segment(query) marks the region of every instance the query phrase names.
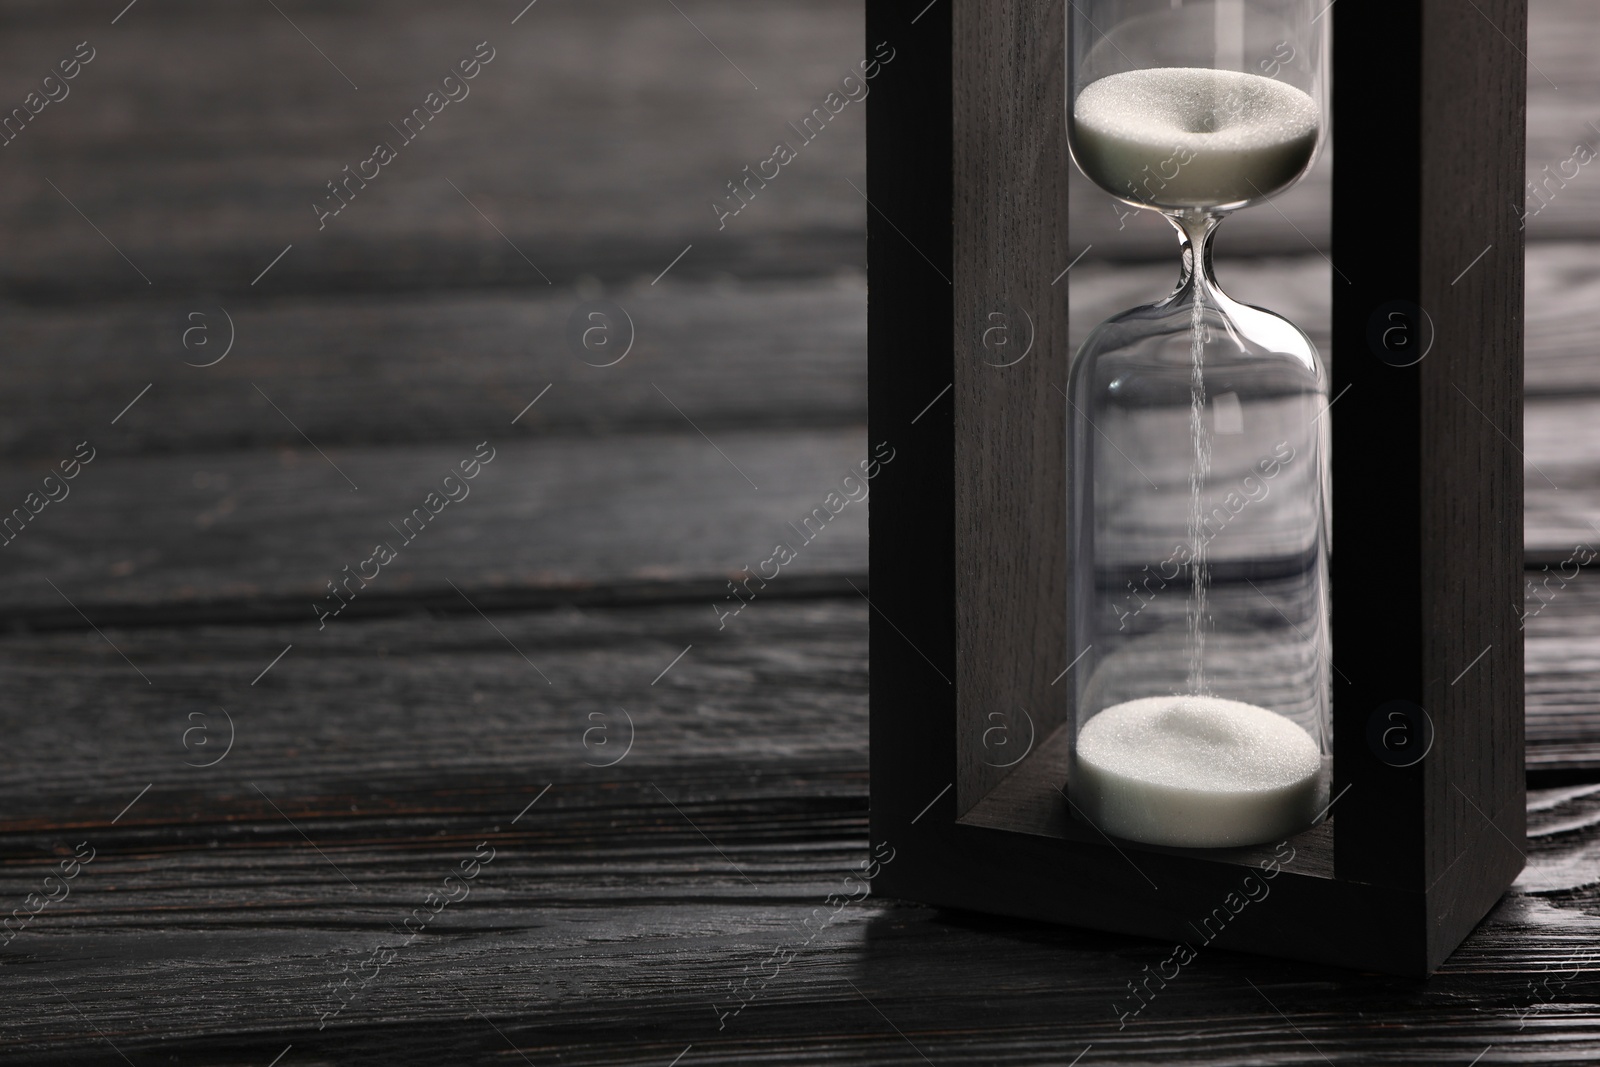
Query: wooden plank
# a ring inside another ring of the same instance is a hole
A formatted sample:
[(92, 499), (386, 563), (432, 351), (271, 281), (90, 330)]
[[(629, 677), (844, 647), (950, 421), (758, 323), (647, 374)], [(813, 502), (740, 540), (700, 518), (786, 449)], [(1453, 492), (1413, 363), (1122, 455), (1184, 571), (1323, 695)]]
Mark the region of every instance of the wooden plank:
[(1588, 242), (1543, 242), (1528, 246), (1525, 320), (1526, 342), (1525, 386), (1529, 397), (1564, 396), (1600, 391), (1600, 370), (1595, 361), (1596, 338), (1600, 336), (1600, 247)]
[(1580, 769), (1587, 772), (1600, 771), (1600, 692), (1592, 673), (1600, 668), (1600, 592), (1591, 570), (1572, 578), (1572, 566), (1556, 566), (1527, 574), (1523, 613), (1528, 679), (1527, 753), (1529, 769), (1557, 773)]
[[(1091, 1044), (1104, 1063), (1303, 1064), (1381, 1058), (1400, 1063), (1466, 1062), (1493, 1043), (1507, 1062), (1583, 1062), (1600, 1044), (1587, 969), (1597, 924), (1581, 910), (1593, 894), (1512, 896), (1428, 985), (1210, 951), (1119, 1030), (1118, 1007), (1131, 1001), (1126, 987), (1171, 954), (1171, 945), (986, 917), (954, 915), (877, 898), (851, 907), (809, 944), (802, 923), (867, 855), (857, 799), (801, 833), (806, 863), (763, 863), (759, 851), (734, 841), (730, 855), (760, 880), (754, 892), (660, 799), (637, 798), (638, 814), (598, 834), (591, 814), (551, 805), (538, 826), (504, 835), (462, 827), (405, 849), (335, 848), (330, 854), (369, 887), (361, 900), (301, 841), (266, 844), (242, 870), (228, 850), (194, 850), (177, 856), (108, 853), (84, 874), (73, 914), (52, 915), (53, 930), (30, 930), (29, 966), (5, 968), (5, 991), (27, 1009), (7, 1025), (12, 1062), (83, 1062), (109, 1052), (93, 1025), (130, 1054), (264, 1063), (292, 1042), (305, 1062), (362, 1062), (436, 1054), (458, 1062), (506, 1062), (518, 1046), (535, 1062), (665, 1064), (691, 1044), (706, 1062), (794, 1062), (805, 1057), (840, 1063), (962, 1062), (969, 1055), (994, 1064), (1065, 1062)], [(378, 949), (405, 940), (389, 930), (487, 832), (498, 852), (468, 900), (453, 906), (320, 1033), (314, 1028), (337, 983)], [(750, 808), (706, 824), (721, 835), (765, 832), (772, 816)], [(1538, 853), (1549, 864), (1592, 858), (1592, 829), (1573, 834), (1586, 845)], [(750, 1005), (718, 1029), (729, 991), (749, 977)], [(163, 1009), (118, 969), (159, 979), (174, 1009)], [(247, 963), (252, 982), (219, 982), (216, 958)], [(69, 1004), (31, 976), (48, 978), (89, 1017), (88, 1025)], [(651, 834), (655, 848), (642, 857), (622, 842)], [(768, 983), (775, 952), (796, 956)], [(975, 1001), (973, 988), (1005, 992)], [(117, 884), (115, 899), (92, 879)]]
[(1600, 481), (1591, 458), (1593, 450), (1585, 443), (1594, 430), (1600, 405), (1595, 399), (1581, 397), (1568, 401), (1548, 401), (1529, 405), (1524, 421), (1525, 528), (1539, 533), (1527, 538), (1530, 565), (1559, 564), (1576, 553), (1581, 561), (1586, 557), (1585, 546), (1593, 546), (1600, 537), (1594, 524), (1600, 521)]
[[(300, 2), (227, 10), (188, 0), (133, 8), (113, 26), (51, 15), (31, 4), (0, 40), (0, 99), (13, 107), (86, 36), (95, 53), (58, 104), (50, 104), (4, 149), (9, 178), (0, 194), (0, 214), (11, 237), (0, 270), (0, 289), (39, 300), (149, 293), (145, 274), (159, 292), (243, 295), (494, 284), (533, 289), (587, 275), (624, 280), (661, 271), (691, 242), (696, 246), (673, 270), (678, 277), (814, 273), (862, 263), (863, 172), (861, 104), (849, 103), (834, 116), (824, 102), (863, 57), (858, 1), (764, 6), (758, 17), (728, 0), (697, 4), (693, 11), (615, 1), (537, 6), (511, 24), (520, 4), (461, 13), (416, 1), (352, 3), (332, 9)], [(485, 40), (494, 58), (409, 143), (394, 128)], [(713, 206), (783, 141), (799, 156), (722, 227)], [(311, 207), (371, 155), (378, 141), (397, 152), (335, 217), (321, 220)], [(809, 141), (790, 131), (816, 108), (824, 110)], [(291, 242), (295, 249), (253, 290), (250, 282)], [(127, 256), (125, 261), (74, 209), (74, 204)]]
[[(0, 565), (1, 617), (13, 626), (83, 626), (79, 610), (98, 623), (163, 619), (298, 618), (316, 633), (317, 611), (337, 608), (328, 584), (337, 581), (351, 612), (387, 611), (414, 598), (454, 600), (450, 581), (468, 590), (555, 603), (623, 587), (699, 581), (699, 591), (727, 596), (730, 578), (748, 582), (783, 540), (795, 553), (774, 583), (866, 572), (864, 491), (859, 479), (866, 446), (859, 427), (819, 431), (718, 432), (709, 440), (686, 426), (683, 432), (504, 442), (494, 426), (483, 431), (494, 457), (470, 483), (443, 482), (477, 451), (477, 436), (446, 445), (311, 449), (118, 458), (115, 428), (90, 435), (105, 449), (65, 485), (70, 495), (48, 504), (4, 546)], [(0, 473), (0, 497), (17, 507), (46, 486), (38, 471), (10, 467)], [(370, 562), (380, 542), (399, 553), (388, 565)], [(441, 503), (446, 492), (465, 498)]]
[[(475, 796), (497, 793), (505, 803), (558, 777), (562, 790), (665, 777), (690, 782), (702, 775), (745, 780), (758, 765), (784, 780), (822, 768), (850, 779), (852, 796), (864, 791), (865, 603), (859, 599), (793, 600), (775, 586), (770, 603), (758, 598), (720, 628), (709, 595), (670, 605), (477, 614), (468, 604), (380, 619), (341, 619), (320, 632), (296, 624), (103, 628), (105, 632), (12, 634), (0, 640), (0, 660), (17, 678), (6, 717), (17, 729), (0, 755), (7, 833), (112, 816), (148, 783), (154, 788), (117, 827), (182, 827), (197, 840), (229, 830), (236, 817), (268, 809), (249, 782), (351, 815), (348, 830), (360, 837), (368, 819), (460, 806), (477, 811)], [(83, 740), (60, 751), (63, 721), (75, 722)], [(44, 707), (56, 713), (43, 719), (27, 711)]]
[[(1526, 215), (1527, 236), (1534, 240), (1593, 239), (1600, 234), (1600, 179), (1592, 162), (1600, 145), (1600, 133), (1593, 103), (1600, 95), (1600, 76), (1591, 59), (1600, 43), (1600, 25), (1596, 24), (1592, 7), (1581, 0), (1530, 0), (1526, 46), (1528, 98), (1526, 180), (1537, 185), (1537, 192), (1525, 188), (1514, 193), (1506, 207), (1507, 213)], [(1588, 152), (1576, 152), (1581, 144)]]
[[(1339, 810), (1335, 865), (1341, 878), (1427, 893), (1429, 960), (1443, 959), (1519, 870), (1523, 787), (1523, 665), (1514, 605), (1520, 593), (1522, 554), (1517, 520), (1522, 493), (1522, 234), (1509, 214), (1495, 211), (1520, 184), (1526, 71), (1505, 45), (1525, 37), (1526, 4), (1505, 0), (1471, 11), (1430, 0), (1388, 8), (1346, 10), (1334, 24), (1335, 56), (1361, 56), (1362, 77), (1334, 77), (1334, 120), (1367, 135), (1342, 147), (1332, 210), (1343, 239), (1335, 251), (1333, 396), (1345, 396), (1333, 425), (1333, 586), (1342, 603), (1333, 620), (1335, 792), (1349, 792)], [(1370, 715), (1396, 699), (1422, 706), (1440, 724), (1429, 759), (1399, 773), (1373, 757), (1365, 738)], [(1428, 310), (1439, 349), (1450, 357), (1392, 366), (1368, 347), (1373, 316), (1394, 305), (1420, 331), (1416, 306)], [(1381, 525), (1345, 495), (1358, 494), (1387, 502)], [(1480, 834), (1484, 817), (1502, 832), (1489, 839)], [(1488, 244), (1500, 251), (1466, 271)], [(1386, 570), (1396, 579), (1380, 586), (1369, 577)]]
[[(145, 687), (110, 650), (62, 633), (0, 639), (11, 738), (0, 754), (0, 898), (20, 903), (79, 840), (98, 850), (63, 903), (49, 906), (0, 953), (0, 994), (19, 1008), (0, 1019), (0, 1062), (123, 1063), (106, 1039), (131, 1058), (263, 1064), (293, 1043), (295, 1062), (361, 1062), (435, 1056), (466, 1063), (514, 1061), (513, 1044), (537, 1062), (664, 1064), (692, 1044), (701, 1062), (922, 1062), (895, 1027), (935, 1063), (1068, 1061), (1090, 1043), (1104, 1061), (1299, 1064), (1325, 1061), (1466, 1062), (1493, 1043), (1504, 1058), (1582, 1062), (1600, 1053), (1592, 971), (1600, 894), (1600, 792), (1594, 785), (1530, 792), (1528, 868), (1511, 893), (1428, 984), (1208, 949), (1134, 1016), (1128, 987), (1171, 955), (1171, 944), (873, 899), (846, 906), (816, 938), (803, 925), (866, 859), (866, 604), (858, 599), (756, 606), (721, 634), (707, 634), (695, 607), (496, 614), (495, 623), (556, 681), (549, 687), (476, 615), (395, 619), (331, 627), (315, 650), (298, 648), (254, 688), (248, 676), (287, 634), (283, 627), (109, 631), (135, 660), (185, 659), (191, 666)], [(482, 840), (497, 850), (470, 890), (411, 944), (398, 926)], [(238, 743), (214, 768), (184, 767), (211, 755), (181, 742), (188, 712), (217, 701), (233, 709)], [(636, 744), (612, 769), (582, 743), (590, 712), (620, 705), (635, 714)], [(398, 955), (319, 1032), (337, 984), (385, 946)], [(753, 1000), (719, 1030), (732, 985)], [(696, 647), (654, 687), (650, 677), (689, 640)], [(1566, 611), (1559, 601), (1532, 623), (1535, 631)], [(28, 713), (41, 705), (63, 710), (48, 721)]]
[[(865, 280), (858, 272), (830, 278), (781, 282), (639, 283), (606, 292), (597, 286), (406, 297), (328, 297), (228, 302), (156, 300), (67, 308), (10, 306), (6, 385), (15, 410), (0, 428), (0, 450), (10, 457), (37, 456), (50, 465), (118, 414), (148, 384), (152, 391), (117, 422), (118, 454), (302, 447), (307, 437), (321, 446), (436, 443), (490, 431), (501, 436), (687, 430), (686, 417), (709, 432), (730, 427), (822, 427), (865, 421)], [(512, 425), (512, 420), (548, 386), (551, 391)], [(294, 419), (291, 425), (263, 399), (263, 394)]]
[[(953, 404), (955, 425), (955, 588), (945, 611), (954, 611), (956, 631), (956, 713), (953, 720), (932, 717), (924, 707), (902, 712), (925, 728), (952, 729), (958, 734), (955, 810), (966, 813), (1009, 774), (973, 741), (993, 725), (992, 713), (1014, 716), (1018, 707), (1029, 709), (1046, 734), (1068, 715), (1066, 694), (1050, 685), (1067, 660), (1067, 496), (1065, 392), (1070, 350), (1047, 342), (1067, 327), (1067, 295), (1051, 289), (1069, 237), (1065, 225), (1067, 149), (1060, 73), (1066, 69), (1063, 5), (962, 6), (954, 16), (952, 143), (952, 334), (943, 343), (954, 348)], [(896, 602), (891, 614), (902, 615), (918, 601)]]

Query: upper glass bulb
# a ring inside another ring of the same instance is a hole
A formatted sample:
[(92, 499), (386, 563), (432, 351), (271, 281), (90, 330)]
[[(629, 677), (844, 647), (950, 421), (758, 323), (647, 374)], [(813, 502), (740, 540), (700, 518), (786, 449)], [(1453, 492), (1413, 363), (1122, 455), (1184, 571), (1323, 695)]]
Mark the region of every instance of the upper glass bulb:
[(1072, 4), (1068, 78), (1069, 143), (1074, 160), (1085, 175), (1109, 193), (1129, 203), (1170, 212), (1220, 213), (1234, 210), (1288, 188), (1312, 167), (1325, 134), (1325, 23), (1306, 0), (1077, 0)]

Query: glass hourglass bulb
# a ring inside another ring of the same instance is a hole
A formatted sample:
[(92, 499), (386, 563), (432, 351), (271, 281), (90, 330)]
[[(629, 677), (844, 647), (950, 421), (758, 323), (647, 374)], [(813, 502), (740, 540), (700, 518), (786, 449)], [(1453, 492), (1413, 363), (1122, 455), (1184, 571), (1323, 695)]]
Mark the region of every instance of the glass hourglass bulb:
[(1331, 771), (1327, 565), (1327, 377), (1316, 349), (1300, 328), (1268, 311), (1232, 301), (1212, 275), (1211, 240), (1223, 216), (1288, 188), (1311, 167), (1326, 131), (1324, 63), (1327, 17), (1320, 4), (1281, 0), (1073, 0), (1068, 21), (1068, 140), (1076, 164), (1094, 183), (1129, 204), (1162, 212), (1177, 229), (1183, 262), (1178, 287), (1160, 302), (1117, 314), (1094, 330), (1074, 356), (1069, 377), (1068, 441), (1071, 658), (1086, 649), (1072, 692), (1075, 734), (1068, 787), (1074, 810), (1106, 833), (1146, 843), (1200, 848), (1271, 842), (1309, 827), (1327, 807)]

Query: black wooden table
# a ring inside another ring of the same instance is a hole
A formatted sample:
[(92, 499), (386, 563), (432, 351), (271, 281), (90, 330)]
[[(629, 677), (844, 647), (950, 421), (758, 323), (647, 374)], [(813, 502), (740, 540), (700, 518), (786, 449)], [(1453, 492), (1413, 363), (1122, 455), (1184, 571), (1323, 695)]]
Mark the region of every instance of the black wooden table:
[[(155, 2), (0, 4), (0, 106), (24, 109), (0, 137), (0, 299), (5, 330), (1, 538), (0, 898), (13, 918), (0, 946), (0, 1061), (37, 1064), (744, 1063), (1591, 1063), (1600, 1060), (1600, 584), (1589, 567), (1600, 543), (1600, 179), (1584, 167), (1530, 218), (1527, 553), (1528, 694), (1529, 858), (1518, 885), (1435, 978), (1422, 982), (1211, 952), (1135, 1017), (1117, 1006), (1168, 945), (870, 898), (835, 910), (831, 897), (867, 855), (865, 508), (852, 504), (737, 615), (728, 590), (866, 454), (863, 106), (852, 101), (733, 217), (712, 206), (863, 56), (859, 5), (547, 0), (469, 5)], [(1326, 166), (1270, 212), (1244, 213), (1222, 237), (1224, 284), (1327, 335)], [(1600, 136), (1600, 26), (1580, 0), (1534, 0), (1529, 169), (1555, 168)], [(1075, 330), (1163, 290), (1174, 268), (1168, 237), (1086, 193), (1074, 203), (1074, 244), (1096, 246), (1070, 277)], [(914, 3), (896, 48), (915, 48)]]

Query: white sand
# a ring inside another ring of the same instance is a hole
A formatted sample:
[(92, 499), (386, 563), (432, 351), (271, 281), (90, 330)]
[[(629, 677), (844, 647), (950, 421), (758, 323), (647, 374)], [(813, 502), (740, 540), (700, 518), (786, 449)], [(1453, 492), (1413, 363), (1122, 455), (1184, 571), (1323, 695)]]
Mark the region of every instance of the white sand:
[(1323, 761), (1317, 744), (1304, 729), (1280, 714), (1245, 703), (1204, 696), (1169, 696), (1138, 699), (1108, 707), (1091, 718), (1080, 731), (1069, 792), (1074, 803), (1105, 833), (1151, 844), (1202, 847), (1254, 844), (1279, 840), (1310, 825), (1325, 800), (1319, 779)]
[(1117, 197), (1165, 208), (1214, 207), (1267, 196), (1291, 183), (1311, 161), (1317, 141), (1321, 110), (1308, 94), (1292, 86), (1260, 75), (1200, 68), (1154, 68), (1113, 74), (1090, 83), (1078, 93), (1073, 111), (1075, 157), (1086, 175)]

